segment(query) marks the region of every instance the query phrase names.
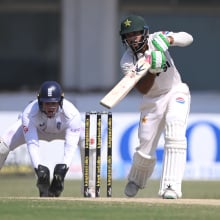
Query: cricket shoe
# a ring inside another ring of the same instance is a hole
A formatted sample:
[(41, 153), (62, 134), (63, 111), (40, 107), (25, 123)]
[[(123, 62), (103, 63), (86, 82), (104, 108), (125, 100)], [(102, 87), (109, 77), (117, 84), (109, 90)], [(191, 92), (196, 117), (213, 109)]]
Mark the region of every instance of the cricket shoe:
[(126, 196), (130, 197), (134, 197), (137, 193), (139, 189), (139, 185), (138, 187), (134, 182), (130, 181), (131, 182), (128, 182), (125, 188), (124, 192)]
[(176, 192), (172, 189), (170, 185), (168, 185), (168, 188), (167, 188), (162, 196), (163, 199), (178, 199), (178, 196)]

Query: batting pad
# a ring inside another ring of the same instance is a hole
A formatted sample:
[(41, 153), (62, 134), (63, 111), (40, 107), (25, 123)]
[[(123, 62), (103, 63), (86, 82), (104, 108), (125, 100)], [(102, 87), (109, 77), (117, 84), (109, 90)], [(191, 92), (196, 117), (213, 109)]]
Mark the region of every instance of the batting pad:
[(130, 172), (128, 176), (128, 180), (135, 183), (140, 188), (142, 189), (145, 188), (147, 180), (151, 175), (154, 169), (156, 161), (156, 158), (153, 157), (148, 155), (145, 155), (139, 151), (136, 151), (133, 157), (133, 164), (131, 168)]
[(175, 191), (179, 198), (183, 197), (182, 196), (181, 185), (186, 163), (186, 144), (185, 131), (184, 124), (180, 122), (174, 122), (176, 123), (168, 124), (165, 130), (165, 141), (164, 152), (163, 167), (162, 176), (160, 184), (160, 189), (158, 195), (162, 196), (167, 188), (170, 188)]

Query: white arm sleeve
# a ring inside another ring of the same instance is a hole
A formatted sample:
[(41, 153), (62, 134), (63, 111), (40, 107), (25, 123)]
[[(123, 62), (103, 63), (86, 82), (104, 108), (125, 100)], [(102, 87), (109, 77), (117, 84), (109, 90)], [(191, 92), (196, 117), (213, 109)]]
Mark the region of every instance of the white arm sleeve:
[(71, 164), (72, 160), (74, 156), (74, 154), (78, 146), (80, 135), (82, 124), (82, 123), (81, 119), (80, 114), (76, 114), (75, 117), (73, 117), (70, 123), (69, 128), (67, 128), (65, 137), (64, 150), (64, 157), (63, 161), (67, 166), (68, 168)]
[(39, 143), (37, 142), (32, 142), (34, 143), (29, 143), (27, 144), (28, 150), (32, 164), (33, 167), (36, 168), (37, 168), (40, 163), (40, 159), (39, 155), (40, 155), (39, 147)]
[(28, 116), (29, 110), (26, 111), (25, 110), (22, 116), (22, 125), (25, 142), (26, 142), (28, 150), (32, 164), (34, 168), (37, 168), (40, 163), (40, 158), (39, 153), (40, 155), (39, 146), (39, 142), (37, 130), (36, 126), (30, 120)]
[[(23, 132), (24, 136), (27, 146), (31, 161), (34, 168), (37, 168), (40, 163), (40, 156), (39, 143), (37, 130), (35, 126), (30, 122), (27, 127), (23, 126)], [(24, 123), (23, 124), (24, 126)]]
[(167, 36), (170, 36), (174, 38), (174, 41), (172, 45), (171, 43), (171, 46), (175, 46), (184, 47), (189, 45), (193, 42), (193, 38), (192, 35), (189, 34), (185, 32), (181, 32), (175, 33), (170, 32)]

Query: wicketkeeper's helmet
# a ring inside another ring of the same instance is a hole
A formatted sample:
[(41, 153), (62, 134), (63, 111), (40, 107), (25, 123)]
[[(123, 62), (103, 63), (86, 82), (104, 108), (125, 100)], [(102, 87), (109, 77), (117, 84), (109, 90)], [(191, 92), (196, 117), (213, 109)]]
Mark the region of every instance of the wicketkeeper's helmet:
[[(123, 43), (130, 47), (135, 53), (139, 51), (143, 48), (143, 45), (147, 43), (147, 39), (149, 36), (149, 28), (145, 21), (143, 17), (136, 15), (131, 15), (124, 19), (121, 23), (120, 35)], [(142, 38), (140, 42), (137, 43), (139, 43), (139, 47), (135, 49), (132, 46), (132, 44), (128, 44), (128, 43), (126, 40), (126, 34), (134, 32), (138, 32), (141, 31), (142, 33)]]
[(47, 102), (58, 102), (61, 108), (62, 108), (63, 103), (64, 93), (63, 94), (60, 84), (55, 81), (46, 81), (41, 85), (37, 98), (38, 98), (38, 102), (40, 110), (42, 111), (42, 103)]

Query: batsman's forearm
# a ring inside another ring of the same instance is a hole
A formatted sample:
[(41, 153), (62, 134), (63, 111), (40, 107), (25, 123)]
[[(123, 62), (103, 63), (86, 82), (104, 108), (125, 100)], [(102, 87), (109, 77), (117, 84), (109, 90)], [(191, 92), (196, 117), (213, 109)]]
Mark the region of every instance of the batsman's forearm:
[(156, 75), (155, 74), (151, 74), (149, 71), (145, 76), (144, 75), (136, 85), (137, 90), (141, 93), (144, 94), (148, 93), (148, 92), (152, 87), (154, 83)]

